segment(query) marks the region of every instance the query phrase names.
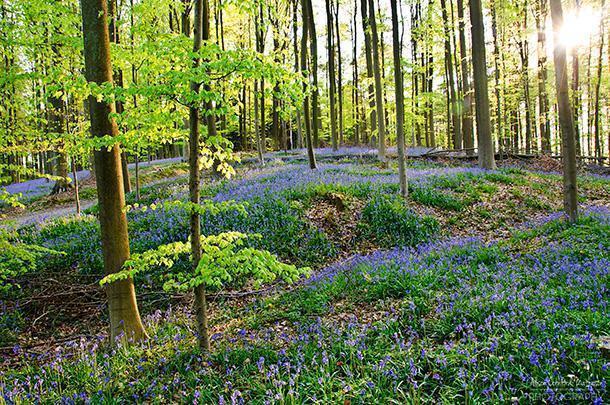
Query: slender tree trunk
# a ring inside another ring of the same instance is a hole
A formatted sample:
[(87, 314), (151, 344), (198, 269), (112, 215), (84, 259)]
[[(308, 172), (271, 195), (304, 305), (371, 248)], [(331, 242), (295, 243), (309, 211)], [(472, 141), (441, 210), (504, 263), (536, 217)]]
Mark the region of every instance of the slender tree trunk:
[(326, 0), (327, 30), (328, 67), (329, 89), (330, 118), (332, 147), (334, 151), (338, 150), (337, 116), (336, 111), (336, 90), (335, 67), (333, 37), (333, 27), (334, 21), (331, 9), (331, 0)]
[(591, 95), (592, 91), (592, 52), (593, 54), (592, 45), (592, 39), (590, 38), (588, 49), (587, 66), (587, 155), (592, 156), (593, 154), (592, 144), (593, 124), (593, 116), (592, 112), (593, 108), (593, 104)]
[(255, 79), (254, 86), (254, 107), (255, 127), (256, 145), (259, 163), (263, 166), (265, 165), (264, 155), (262, 143), (262, 129), (259, 120), (259, 104), (258, 87), (259, 81)]
[(414, 144), (422, 147), (421, 124), (419, 119), (420, 115), (420, 104), (419, 100), (420, 96), (420, 92), (419, 79), (420, 77), (418, 61), (418, 48), (420, 35), (419, 30), (421, 4), (418, 0), (415, 4), (411, 5), (411, 38), (412, 58), (414, 66), (412, 70), (412, 104), (414, 119), (413, 131), (414, 139)]
[[(299, 72), (299, 59), (298, 36), (298, 12), (299, 0), (293, 0), (293, 40), (294, 62), (294, 67), (295, 73)], [(296, 111), (297, 137), (296, 148), (303, 148), (303, 133), (301, 116), (301, 112), (298, 108)]]
[[(601, 158), (603, 155), (602, 134), (601, 117), (600, 94), (603, 70), (603, 54), (605, 35), (604, 24), (604, 20), (602, 17), (600, 20), (600, 30), (599, 28), (600, 38), (599, 53), (597, 69), (597, 76), (595, 84), (594, 103), (594, 120), (593, 118), (594, 131), (595, 156), (599, 158), (599, 162), (602, 162)], [(604, 10), (605, 2), (606, 1), (602, 0), (602, 5), (601, 10)]]
[(573, 119), (570, 104), (566, 51), (559, 38), (561, 29), (563, 25), (563, 13), (561, 0), (550, 0), (551, 10), (551, 14), (553, 25), (555, 42), (554, 53), (554, 60), (556, 75), (556, 83), (559, 114), (559, 119), (562, 136), (562, 152), (563, 172), (564, 194), (564, 206), (566, 214), (571, 222), (575, 222), (578, 218), (577, 179), (575, 141)]
[(373, 79), (373, 60), (371, 40), (370, 18), (368, 12), (368, 0), (361, 0), (361, 10), (363, 29), (364, 34), (365, 52), (366, 65), (367, 79), (369, 83), (368, 90), (368, 94), (370, 117), (370, 133), (366, 136), (367, 140), (372, 140), (373, 136), (377, 130), (377, 123), (375, 103), (375, 91)]
[[(66, 105), (65, 101), (61, 97), (50, 96), (49, 101), (50, 107), (48, 115), (49, 120), (48, 124), (50, 132), (55, 133), (59, 140), (65, 131)], [(57, 155), (56, 166), (56, 175), (60, 177), (55, 183), (51, 191), (51, 196), (68, 190), (73, 187), (68, 178), (68, 157), (61, 147)], [(57, 45), (53, 44), (51, 47), (56, 61), (59, 61), (61, 57), (61, 52)], [(10, 126), (14, 127), (16, 120), (15, 108), (12, 108), (9, 114), (11, 123)], [(15, 93), (13, 88), (13, 94)]]
[[(266, 152), (266, 131), (265, 108), (265, 82), (264, 77), (260, 79), (260, 95), (259, 99), (260, 105), (260, 128), (259, 132), (261, 153)], [(262, 54), (264, 54), (265, 46), (265, 25), (263, 9), (263, 3), (260, 3), (256, 23), (257, 45), (257, 51)]]
[(342, 63), (341, 40), (339, 18), (339, 8), (340, 4), (339, 0), (336, 0), (335, 7), (335, 24), (337, 60), (337, 85), (338, 107), (339, 131), (339, 143), (341, 146), (344, 142), (344, 123), (343, 100), (343, 78)]
[(352, 87), (353, 115), (354, 137), (354, 144), (359, 146), (362, 126), (366, 127), (366, 119), (362, 120), (360, 118), (360, 104), (359, 89), (358, 76), (359, 78), (358, 69), (357, 46), (357, 22), (358, 0), (354, 0), (354, 11), (351, 24), (352, 42), (352, 59), (353, 71)]
[(139, 163), (139, 150), (135, 155), (135, 190), (136, 196), (135, 194), (136, 201), (140, 202), (140, 192)]
[(310, 102), (309, 97), (309, 91), (307, 83), (309, 82), (307, 66), (307, 46), (309, 30), (309, 26), (308, 22), (310, 18), (309, 15), (309, 0), (301, 0), (302, 10), (302, 17), (303, 21), (302, 28), (301, 51), (301, 68), (304, 79), (303, 86), (303, 91), (305, 95), (303, 107), (304, 107), (305, 134), (308, 157), (310, 169), (315, 170), (317, 166), (313, 147), (314, 148), (312, 136), (312, 121), (310, 118), (310, 111), (309, 106)]
[(373, 55), (373, 71), (375, 79), (375, 96), (377, 112), (378, 142), (378, 157), (382, 162), (386, 162), (385, 127), (385, 122), (383, 100), (383, 93), (381, 75), (379, 44), (379, 39), (377, 29), (377, 24), (375, 14), (375, 8), (373, 0), (369, 0), (369, 22), (371, 30), (371, 36)]
[[(280, 90), (279, 81), (276, 82), (273, 89), (272, 98), (272, 140), (277, 143), (279, 149), (286, 151), (287, 149), (287, 142), (281, 131), (280, 116), (279, 112), (280, 108), (280, 101), (277, 96)], [(279, 54), (281, 51), (279, 41), (279, 27), (276, 26), (277, 21), (271, 20), (272, 24), (274, 53), (274, 61), (279, 64), (280, 63)]]
[(448, 88), (450, 103), (449, 101), (452, 127), (452, 136), (454, 149), (461, 149), (462, 143), (461, 123), (459, 117), (457, 109), (457, 96), (455, 84), (454, 66), (452, 58), (453, 52), (451, 42), (451, 32), (453, 28), (449, 26), (449, 21), (446, 0), (441, 0), (442, 18), (443, 18), (445, 38), (445, 62), (447, 73)]
[[(120, 44), (120, 36), (117, 22), (118, 18), (117, 0), (109, 0), (109, 15), (110, 19), (109, 24), (109, 38), (111, 43)], [(131, 185), (127, 163), (127, 156), (125, 151), (122, 151), (121, 158), (122, 170), (125, 193), (131, 192)], [(117, 68), (114, 73), (113, 79), (117, 87), (123, 87), (123, 76), (121, 68)], [(123, 102), (117, 99), (116, 104), (116, 114), (122, 114), (124, 110)]]
[[(580, 69), (579, 52), (577, 47), (572, 47), (572, 105), (574, 117), (574, 121), (576, 144), (576, 153), (578, 157), (582, 154), (580, 127), (581, 110), (582, 97), (580, 93)], [(580, 15), (580, 0), (575, 1), (577, 15)], [(550, 133), (549, 135), (549, 151), (550, 149)], [(549, 126), (549, 133), (550, 131), (550, 124)]]
[(464, 146), (468, 154), (472, 154), (474, 146), (473, 125), (472, 117), (473, 115), (473, 90), (470, 83), (469, 76), (468, 50), (467, 45), (465, 31), (465, 17), (463, 0), (457, 0), (458, 25), (460, 49), (461, 68), (463, 92), (462, 97), (463, 102), (462, 117), (462, 135)]
[(313, 11), (312, 2), (311, 0), (307, 0), (308, 14), (308, 29), (310, 37), (310, 52), (313, 80), (312, 107), (312, 115), (313, 143), (315, 148), (319, 147), (319, 130), (321, 130), (321, 119), (319, 103), (318, 71), (318, 57), (317, 36)]
[(471, 21), (474, 83), (476, 103), (476, 116), (478, 140), (478, 158), (480, 167), (486, 169), (496, 169), (494, 150), (494, 145), (492, 139), (489, 106), (488, 87), (484, 30), (481, 0), (469, 0), (470, 6), (470, 17)]
[[(260, 164), (264, 166), (264, 153), (266, 148), (264, 111), (265, 107), (264, 102), (264, 79), (259, 80), (255, 79), (254, 88), (254, 103), (255, 117), (256, 139), (258, 155)], [(257, 52), (264, 53), (264, 40), (262, 3), (255, 18), (255, 38)]]
[(491, 6), (492, 10), (492, 32), (494, 44), (494, 71), (495, 85), (496, 109), (496, 121), (495, 119), (497, 136), (500, 151), (503, 151), (503, 144), (504, 136), (502, 122), (502, 102), (500, 78), (500, 66), (501, 52), (499, 44), (497, 21), (497, 2), (494, 0)]
[(71, 162), (73, 179), (74, 181), (75, 201), (77, 217), (81, 215), (81, 207), (79, 191), (79, 186), (77, 172), (76, 163), (74, 158), (72, 158)]
[(541, 141), (542, 152), (548, 154), (551, 150), (551, 139), (548, 105), (549, 104), (547, 92), (547, 61), (546, 38), (547, 0), (538, 0), (537, 18), (536, 18), (538, 34), (538, 88), (539, 108), (540, 116), (539, 129)]
[(395, 1), (391, 1), (392, 24), (393, 44), (394, 74), (394, 78), (396, 93), (396, 128), (399, 173), (400, 195), (405, 198), (408, 196), (408, 188), (406, 171), (405, 148), (404, 121), (404, 91), (402, 70), (401, 61), (401, 46), (399, 38), (398, 19), (397, 7)]
[[(189, 106), (189, 129), (190, 153), (189, 188), (190, 202), (196, 205), (200, 204), (200, 156), (199, 152), (200, 146), (200, 113), (197, 105)], [(203, 284), (195, 288), (195, 311), (196, 315), (199, 347), (203, 350), (209, 351), (210, 345), (208, 333), (207, 306), (205, 288)], [(207, 0), (195, 0), (194, 5), (193, 38), (193, 53), (198, 53), (201, 49), (203, 37), (206, 33), (209, 39), (209, 6)], [(195, 272), (201, 258), (201, 232), (200, 215), (196, 210), (190, 209), (190, 236), (193, 273)], [(200, 90), (200, 84), (194, 81), (190, 83), (191, 92), (197, 94)], [(201, 62), (199, 56), (194, 56), (192, 61), (194, 70), (200, 66)]]
[[(99, 205), (99, 216), (105, 273), (110, 274), (120, 271), (124, 262), (130, 257), (126, 214), (123, 209), (125, 201), (120, 160), (120, 146), (115, 144), (110, 150), (104, 148), (95, 151), (96, 180)], [(87, 81), (99, 84), (112, 83), (112, 73), (108, 27), (108, 8), (106, 0), (81, 0), (84, 41), (85, 71)], [(147, 337), (139, 315), (132, 277), (108, 284), (105, 288), (109, 302), (111, 337), (113, 342), (118, 338), (139, 340)], [(118, 136), (118, 128), (116, 123), (109, 115), (114, 112), (114, 104), (100, 101), (90, 95), (89, 102), (92, 135), (96, 137)]]
[[(526, 39), (522, 39), (518, 41), (522, 68), (521, 74), (524, 92), (525, 110), (525, 123), (526, 127), (525, 142), (525, 153), (529, 155), (532, 151), (533, 133), (531, 111), (532, 113), (530, 93), (529, 72), (529, 41)], [(527, 20), (528, 10), (528, 2), (526, 0), (523, 6), (523, 20), (522, 31), (526, 33), (528, 24)]]

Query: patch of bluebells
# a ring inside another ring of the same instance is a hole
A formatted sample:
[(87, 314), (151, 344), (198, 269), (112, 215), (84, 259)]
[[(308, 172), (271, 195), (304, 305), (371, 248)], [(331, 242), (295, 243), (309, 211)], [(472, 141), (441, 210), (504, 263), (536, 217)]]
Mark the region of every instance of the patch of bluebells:
[[(334, 254), (334, 248), (322, 231), (317, 229), (303, 221), (298, 210), (291, 203), (291, 198), (309, 188), (320, 186), (338, 186), (361, 189), (364, 196), (374, 191), (394, 192), (398, 181), (397, 175), (391, 171), (373, 170), (362, 170), (362, 166), (350, 164), (327, 164), (312, 172), (305, 165), (273, 166), (248, 172), (243, 179), (225, 182), (211, 188), (214, 193), (211, 197), (216, 202), (232, 201), (249, 202), (247, 218), (236, 211), (214, 215), (202, 215), (202, 232), (207, 235), (227, 231), (239, 231), (247, 233), (260, 233), (264, 236), (256, 247), (266, 249), (298, 265), (317, 266), (329, 260)], [(94, 216), (60, 218), (46, 223), (43, 217), (20, 230), (24, 238), (34, 243), (67, 253), (48, 266), (75, 266), (85, 273), (100, 273), (102, 268), (101, 249), (99, 238), (99, 227)], [(151, 210), (131, 210), (128, 215), (131, 248), (132, 252), (139, 253), (163, 244), (186, 239), (188, 235), (188, 217), (183, 209), (174, 207)], [(423, 186), (436, 178), (460, 175), (475, 176), (484, 172), (475, 168), (454, 167), (450, 168), (409, 169), (410, 184)], [(183, 193), (172, 198), (186, 198)], [(164, 201), (156, 199), (156, 204)]]
[[(251, 177), (230, 183), (212, 199), (218, 201), (248, 201), (270, 195), (277, 196), (291, 190), (326, 185), (349, 187), (364, 186), (371, 190), (382, 189), (386, 186), (398, 187), (398, 175), (391, 171), (362, 171), (362, 166), (353, 164), (324, 164), (314, 171), (310, 170), (304, 165), (294, 165), (274, 168), (271, 173), (267, 173), (263, 170), (259, 176)], [(409, 181), (415, 184), (424, 184), (439, 176), (453, 176), (459, 174), (469, 174), (473, 176), (485, 173), (483, 169), (464, 167), (443, 168), (408, 169), (407, 174)]]
[[(300, 286), (296, 300), (329, 288), (344, 289), (342, 299), (359, 304), (378, 304), (383, 312), (375, 321), (364, 310), (337, 317), (322, 317), (291, 323), (291, 333), (278, 333), (273, 323), (254, 330), (241, 329), (231, 338), (215, 335), (213, 352), (206, 358), (196, 349), (194, 337), (181, 325), (188, 324), (179, 310), (157, 311), (145, 319), (153, 341), (128, 348), (100, 348), (100, 338), (76, 342), (73, 347), (36, 358), (25, 352), (23, 366), (0, 372), (0, 393), (6, 402), (83, 402), (124, 401), (222, 403), (335, 402), (371, 402), (377, 400), (401, 402), (509, 402), (516, 398), (523, 402), (599, 402), (608, 397), (607, 381), (610, 364), (602, 355), (595, 340), (610, 329), (607, 280), (610, 275), (610, 252), (608, 246), (608, 214), (596, 209), (573, 228), (546, 228), (528, 242), (542, 242), (527, 250), (519, 240), (501, 246), (471, 238), (440, 241), (411, 248), (400, 248), (359, 256), (327, 268)], [(573, 254), (574, 245), (588, 254)]]

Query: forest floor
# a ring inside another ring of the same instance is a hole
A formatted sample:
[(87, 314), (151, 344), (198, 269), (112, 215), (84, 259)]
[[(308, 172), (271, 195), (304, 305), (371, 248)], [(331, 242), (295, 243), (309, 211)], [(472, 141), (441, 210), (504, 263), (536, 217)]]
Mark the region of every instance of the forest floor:
[[(245, 279), (209, 293), (213, 352), (205, 356), (194, 347), (191, 294), (170, 294), (161, 288), (165, 270), (159, 269), (135, 279), (138, 298), (151, 341), (129, 348), (110, 348), (106, 343), (106, 302), (98, 283), (101, 266), (95, 202), (79, 218), (69, 215), (43, 220), (35, 215), (17, 226), (20, 240), (63, 252), (46, 258), (37, 271), (19, 276), (18, 287), (4, 294), (0, 319), (0, 348), (3, 357), (0, 390), (6, 401), (81, 402), (161, 401), (228, 402), (320, 402), (366, 403), (382, 397), (396, 401), (519, 401), (604, 398), (609, 365), (604, 345), (610, 334), (610, 311), (608, 307), (610, 244), (610, 177), (581, 172), (578, 182), (583, 219), (572, 228), (562, 221), (562, 189), (558, 163), (551, 159), (505, 161), (497, 171), (482, 171), (465, 159), (414, 159), (409, 161), (410, 200), (406, 203), (397, 197), (396, 167), (383, 168), (363, 151), (344, 151), (338, 154), (322, 153), (319, 170), (310, 173), (300, 158), (286, 160), (282, 154), (268, 155), (266, 167), (260, 168), (245, 159), (234, 180), (206, 180), (201, 196), (217, 203), (234, 200), (247, 203), (247, 217), (232, 211), (203, 217), (201, 228), (206, 235), (232, 230), (263, 235), (259, 246), (276, 254), (285, 262), (313, 268), (312, 276), (293, 285), (274, 283), (255, 291)], [(160, 207), (154, 210), (134, 209), (128, 213), (131, 247), (134, 254), (187, 237), (188, 219), (180, 209)], [(170, 163), (143, 175), (141, 206), (186, 197), (186, 165)], [(61, 215), (60, 203), (52, 211)]]
[[(17, 208), (0, 208), (0, 227), (20, 227), (31, 223), (40, 222), (76, 214), (75, 192), (73, 189), (54, 195), (50, 194), (54, 182), (45, 179), (36, 179), (6, 186), (6, 191), (10, 194), (18, 194), (25, 207)], [(170, 158), (141, 163), (141, 186), (149, 186), (171, 180), (171, 176), (178, 177), (185, 176), (185, 167), (179, 164), (182, 158)], [(76, 173), (79, 180), (79, 191), (81, 210), (86, 211), (98, 202), (95, 187), (95, 179), (91, 178), (90, 170), (83, 170)], [(129, 168), (132, 184), (135, 180), (135, 164), (130, 163)], [(73, 179), (72, 173), (69, 178)]]

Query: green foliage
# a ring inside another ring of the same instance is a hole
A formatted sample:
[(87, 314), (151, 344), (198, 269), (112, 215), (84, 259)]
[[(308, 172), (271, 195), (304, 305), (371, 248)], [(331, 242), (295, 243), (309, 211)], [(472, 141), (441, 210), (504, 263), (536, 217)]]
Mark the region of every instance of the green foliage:
[(24, 205), (19, 201), (21, 197), (21, 195), (16, 195), (8, 193), (5, 189), (1, 188), (0, 189), (0, 207), (6, 206), (15, 207), (24, 207)]
[(458, 212), (464, 208), (464, 203), (451, 192), (440, 190), (436, 188), (428, 186), (412, 185), (414, 186), (409, 186), (409, 196), (412, 200), (424, 205)]
[(362, 229), (363, 237), (372, 239), (382, 247), (405, 246), (414, 246), (420, 243), (430, 240), (438, 231), (438, 223), (433, 217), (419, 217), (409, 209), (406, 203), (402, 198), (392, 195), (376, 194), (372, 198), (365, 206), (362, 213)]
[[(246, 240), (253, 238), (261, 239), (260, 235), (247, 235), (237, 232), (229, 232), (217, 235), (201, 236), (201, 243), (202, 255), (195, 271), (171, 272), (165, 276), (169, 279), (164, 283), (164, 289), (169, 290), (186, 291), (201, 285), (218, 288), (229, 285), (236, 280), (251, 280), (255, 287), (272, 282), (279, 278), (291, 284), (310, 272), (310, 268), (303, 268), (299, 269), (295, 266), (281, 263), (276, 256), (267, 251), (251, 248), (245, 246)], [(163, 266), (171, 269), (177, 259), (181, 256), (190, 253), (191, 245), (189, 241), (171, 243), (143, 253), (133, 255), (131, 259), (125, 262), (122, 271), (107, 276), (100, 281), (101, 285), (132, 277), (137, 274), (149, 271), (154, 267)]]
[(36, 245), (24, 243), (20, 241), (16, 232), (11, 232), (0, 228), (0, 292), (7, 292), (10, 288), (18, 287), (17, 278), (22, 275), (37, 270), (41, 262), (51, 256), (56, 256), (62, 253)]

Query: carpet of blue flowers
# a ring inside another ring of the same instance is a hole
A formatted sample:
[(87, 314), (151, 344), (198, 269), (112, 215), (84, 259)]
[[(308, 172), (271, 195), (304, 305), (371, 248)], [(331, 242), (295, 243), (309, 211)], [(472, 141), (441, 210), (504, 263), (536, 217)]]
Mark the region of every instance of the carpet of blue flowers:
[[(351, 161), (327, 164), (313, 173), (300, 164), (278, 164), (245, 172), (237, 180), (217, 182), (206, 187), (202, 195), (217, 203), (229, 201), (247, 202), (247, 215), (236, 209), (203, 215), (202, 228), (207, 235), (232, 230), (263, 235), (257, 246), (277, 254), (283, 261), (314, 268), (312, 276), (292, 286), (274, 285), (257, 294), (215, 301), (212, 306), (213, 352), (204, 356), (196, 347), (189, 305), (146, 306), (145, 323), (152, 339), (132, 346), (109, 346), (103, 334), (55, 345), (52, 351), (37, 352), (6, 338), (12, 349), (0, 374), (0, 397), (7, 403), (120, 403), (124, 402), (249, 403), (412, 403), (549, 402), (600, 403), (609, 396), (610, 358), (600, 342), (610, 334), (610, 180), (602, 177), (583, 177), (582, 218), (570, 227), (560, 214), (559, 176), (512, 169), (487, 172), (474, 168), (418, 165), (409, 168), (411, 202), (398, 199), (395, 171)], [(83, 275), (100, 274), (101, 262), (94, 206), (90, 215), (31, 224), (18, 230), (20, 239), (65, 253), (45, 258), (44, 271), (68, 271)], [(134, 208), (128, 212), (132, 250), (138, 253), (188, 236), (188, 221), (183, 209), (162, 207), (162, 199), (185, 197), (184, 181), (173, 181), (144, 192), (142, 205), (159, 204), (157, 209)], [(327, 225), (310, 219), (343, 216), (356, 223), (349, 244), (339, 244)], [(136, 288), (154, 290), (160, 273), (136, 279)], [(475, 232), (471, 222), (490, 222), (497, 233)], [(324, 202), (338, 200), (327, 215), (311, 215)], [(8, 328), (8, 312), (20, 311), (4, 303), (2, 328)], [(523, 214), (511, 220), (501, 216), (512, 209)], [(248, 287), (237, 283), (232, 292)]]

